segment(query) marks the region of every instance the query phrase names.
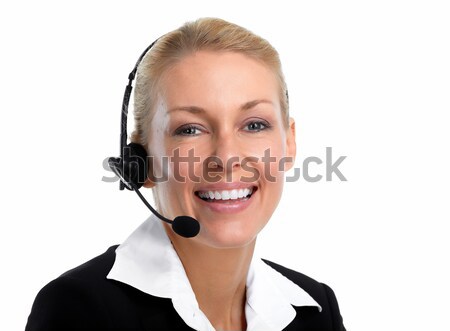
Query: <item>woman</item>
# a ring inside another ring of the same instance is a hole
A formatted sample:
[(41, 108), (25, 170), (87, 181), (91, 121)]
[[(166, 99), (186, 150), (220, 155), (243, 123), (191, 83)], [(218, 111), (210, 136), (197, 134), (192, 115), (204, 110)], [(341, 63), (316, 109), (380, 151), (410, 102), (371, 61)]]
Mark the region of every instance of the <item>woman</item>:
[(158, 212), (171, 220), (179, 215), (188, 215), (200, 221), (200, 232), (193, 239), (179, 236), (168, 224), (159, 222), (155, 216), (146, 221), (120, 246), (114, 246), (98, 257), (62, 275), (42, 289), (35, 300), (26, 330), (186, 330), (344, 330), (336, 299), (330, 288), (299, 273), (254, 256), (256, 237), (269, 220), (281, 197), (285, 171), (292, 167), (296, 149), (294, 121), (289, 117), (287, 92), (277, 51), (263, 39), (236, 25), (217, 19), (202, 19), (185, 25), (159, 39), (141, 61), (137, 73), (135, 96), (135, 126), (131, 141), (143, 146), (150, 157), (150, 174), (143, 185), (153, 190)]

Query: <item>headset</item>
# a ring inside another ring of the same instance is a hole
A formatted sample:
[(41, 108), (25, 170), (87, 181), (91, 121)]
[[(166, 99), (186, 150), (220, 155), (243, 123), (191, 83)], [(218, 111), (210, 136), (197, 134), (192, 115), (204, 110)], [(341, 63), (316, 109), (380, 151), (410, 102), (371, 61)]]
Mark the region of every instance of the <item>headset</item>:
[(120, 156), (121, 157), (108, 157), (108, 164), (111, 169), (120, 179), (120, 190), (126, 189), (135, 191), (144, 204), (148, 207), (153, 214), (163, 221), (172, 225), (174, 232), (183, 237), (188, 238), (194, 237), (200, 232), (200, 225), (197, 220), (189, 216), (178, 216), (171, 220), (163, 216), (152, 207), (140, 192), (139, 190), (147, 179), (148, 175), (148, 157), (146, 149), (140, 144), (131, 142), (127, 145), (127, 127), (128, 109), (131, 93), (133, 88), (132, 84), (135, 78), (138, 67), (144, 57), (147, 53), (155, 44), (158, 39), (145, 49), (138, 59), (133, 69), (128, 76), (128, 83), (125, 89), (121, 110)]

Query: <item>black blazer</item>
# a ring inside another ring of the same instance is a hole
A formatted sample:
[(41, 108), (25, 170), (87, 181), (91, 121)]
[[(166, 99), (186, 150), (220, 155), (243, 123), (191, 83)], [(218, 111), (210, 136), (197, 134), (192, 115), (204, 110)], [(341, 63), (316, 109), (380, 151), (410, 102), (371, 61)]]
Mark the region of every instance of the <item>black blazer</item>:
[[(103, 254), (65, 273), (45, 286), (38, 294), (34, 302), (26, 327), (26, 331), (104, 331), (108, 330), (123, 331), (159, 331), (192, 330), (181, 318), (174, 309), (170, 299), (155, 297), (140, 291), (126, 284), (106, 278), (115, 260), (115, 250), (118, 246), (112, 246)], [(322, 306), (322, 312), (318, 311), (317, 307), (294, 307), (297, 312), (295, 319), (283, 330), (294, 331), (345, 331), (336, 298), (331, 288), (304, 275), (269, 261), (263, 261), (298, 285), (311, 295)]]

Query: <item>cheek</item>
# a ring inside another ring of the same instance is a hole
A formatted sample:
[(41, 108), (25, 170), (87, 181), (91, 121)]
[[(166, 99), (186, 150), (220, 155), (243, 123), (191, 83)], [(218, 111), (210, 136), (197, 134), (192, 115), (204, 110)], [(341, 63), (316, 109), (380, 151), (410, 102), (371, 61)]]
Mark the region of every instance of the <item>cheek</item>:
[(174, 182), (174, 184), (182, 184), (199, 183), (201, 180), (202, 171), (201, 173), (203, 158), (199, 156), (202, 155), (201, 151), (197, 148), (191, 145), (189, 146), (178, 146), (172, 149), (170, 153), (171, 153), (169, 170), (168, 176), (170, 181)]
[(157, 195), (159, 201), (158, 206), (160, 206), (162, 214), (167, 217), (172, 219), (177, 216), (186, 213), (189, 209), (187, 206), (189, 200), (188, 196), (191, 192), (186, 184), (177, 180), (173, 177), (168, 177), (170, 178), (166, 181), (158, 184), (155, 188)]
[(281, 142), (281, 138), (276, 140), (268, 141), (261, 145), (257, 152), (255, 149), (255, 152), (259, 153), (253, 155), (258, 155), (258, 169), (261, 173), (262, 179), (266, 182), (270, 184), (279, 182), (280, 180), (283, 181), (284, 175), (284, 165), (285, 161), (286, 150), (285, 146)]

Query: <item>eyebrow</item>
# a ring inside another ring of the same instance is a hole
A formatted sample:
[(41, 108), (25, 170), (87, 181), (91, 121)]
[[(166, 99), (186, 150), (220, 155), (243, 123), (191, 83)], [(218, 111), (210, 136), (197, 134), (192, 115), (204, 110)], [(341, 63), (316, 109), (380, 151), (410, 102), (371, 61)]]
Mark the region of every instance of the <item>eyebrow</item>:
[[(195, 114), (201, 113), (205, 113), (206, 111), (204, 108), (196, 106), (178, 106), (180, 107), (175, 107), (168, 110), (168, 114), (174, 111), (186, 111)], [(245, 103), (240, 106), (239, 109), (243, 111), (248, 110), (253, 108), (259, 104), (263, 103), (273, 105), (273, 102), (270, 101), (265, 99), (256, 99), (258, 100), (253, 100)]]

